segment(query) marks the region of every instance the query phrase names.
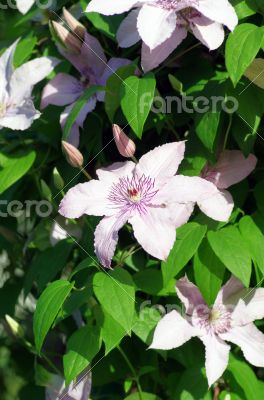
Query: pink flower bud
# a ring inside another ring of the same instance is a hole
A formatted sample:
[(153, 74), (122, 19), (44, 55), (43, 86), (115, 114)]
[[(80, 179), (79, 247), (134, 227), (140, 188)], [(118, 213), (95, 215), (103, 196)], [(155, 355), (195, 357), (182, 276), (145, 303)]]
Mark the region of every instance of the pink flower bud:
[(62, 141), (62, 149), (67, 161), (72, 167), (77, 168), (82, 168), (84, 160), (82, 155), (78, 149), (69, 143), (65, 141)]
[(136, 148), (135, 144), (124, 132), (118, 125), (114, 124), (113, 125), (112, 127), (113, 131), (114, 139), (119, 152), (122, 156), (129, 158), (134, 156)]
[(71, 51), (76, 52), (74, 53), (79, 53), (82, 46), (82, 42), (65, 28), (60, 24), (54, 21), (52, 23), (52, 28), (53, 26), (54, 30), (58, 37), (65, 46)]
[(85, 26), (80, 23), (66, 8), (63, 8), (63, 12), (64, 18), (68, 26), (80, 39), (84, 39), (85, 34), (86, 30)]

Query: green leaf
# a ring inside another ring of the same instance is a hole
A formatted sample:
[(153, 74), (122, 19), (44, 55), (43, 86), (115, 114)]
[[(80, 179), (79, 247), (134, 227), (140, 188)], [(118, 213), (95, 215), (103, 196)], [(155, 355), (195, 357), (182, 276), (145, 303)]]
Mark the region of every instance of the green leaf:
[(29, 36), (19, 41), (15, 51), (13, 63), (15, 68), (19, 67), (21, 65), (28, 60), (32, 53), (37, 43), (37, 37), (35, 36)]
[(67, 344), (67, 352), (63, 358), (64, 371), (66, 383), (67, 385), (79, 375), (91, 362), (94, 357), (99, 351), (101, 346), (100, 331), (98, 327), (92, 326), (88, 326), (83, 327), (74, 333), (70, 338)]
[(103, 309), (102, 311), (103, 313), (103, 320), (101, 324), (101, 331), (102, 339), (105, 345), (105, 355), (106, 355), (110, 352), (116, 347), (118, 346), (122, 339), (127, 333), (125, 329), (108, 313)]
[(221, 286), (223, 281), (225, 270), (225, 266), (216, 255), (209, 244), (206, 238), (203, 241), (194, 257), (194, 270), (195, 280), (204, 298), (208, 305), (212, 305)]
[(263, 394), (260, 386), (255, 374), (248, 364), (234, 359), (230, 360), (227, 371), (231, 372), (234, 378), (237, 383), (242, 389), (244, 393), (247, 400), (263, 400)]
[(175, 386), (175, 390), (171, 398), (179, 400), (211, 400), (211, 394), (208, 390), (208, 385), (206, 377), (204, 368), (198, 367), (192, 367), (194, 368), (189, 368), (184, 371), (180, 378)]
[(221, 260), (228, 270), (244, 283), (247, 288), (249, 285), (251, 273), (251, 258), (245, 242), (242, 236), (237, 227), (233, 226), (229, 226), (220, 230), (216, 232), (212, 231), (208, 232), (208, 240), (213, 250), (219, 259)]
[(177, 238), (173, 248), (166, 262), (162, 262), (162, 266), (161, 266), (164, 283), (166, 283), (180, 272), (190, 260), (193, 256), (197, 250), (202, 240), (206, 233), (207, 227), (194, 222), (191, 222), (177, 229)]
[(137, 391), (137, 393), (134, 393), (125, 398), (124, 400), (160, 400), (160, 399), (157, 395), (145, 392), (142, 392), (140, 397)]
[(199, 138), (204, 145), (208, 150), (212, 152), (214, 149), (216, 142), (221, 113), (217, 111), (218, 112), (212, 112), (208, 112), (203, 114), (196, 114), (196, 132)]
[(264, 89), (264, 75), (263, 70), (264, 72), (264, 59), (260, 58), (256, 58), (247, 69), (244, 73), (245, 76), (253, 83), (262, 89)]
[(153, 101), (156, 85), (155, 75), (153, 73), (149, 73), (141, 78), (134, 76), (127, 78), (123, 83), (121, 93), (121, 107), (124, 114), (126, 118), (128, 123), (139, 138), (143, 137), (142, 136), (144, 125), (150, 112)]
[(84, 91), (84, 92), (80, 97), (74, 104), (73, 108), (68, 116), (63, 130), (63, 134), (62, 138), (63, 140), (67, 140), (71, 132), (72, 127), (82, 109), (91, 98), (91, 97), (95, 95), (97, 91), (100, 91), (104, 89), (102, 87), (97, 85), (93, 85)]
[[(117, 31), (119, 26), (123, 19), (122, 15), (114, 15), (110, 18), (107, 16), (105, 16), (95, 12), (90, 12), (88, 13), (84, 13), (88, 20), (93, 24), (95, 28), (102, 32), (113, 40), (115, 40)], [(83, 9), (87, 8), (87, 0), (86, 2), (85, 0)]]
[(120, 105), (121, 100), (120, 95), (120, 91), (124, 80), (130, 76), (134, 73), (136, 67), (133, 63), (129, 65), (126, 65), (119, 68), (116, 73), (111, 75), (108, 79), (106, 84), (105, 105), (105, 110), (108, 116), (110, 121), (113, 122), (115, 114)]
[(28, 294), (31, 288), (34, 281), (36, 281), (40, 290), (42, 290), (46, 284), (50, 281), (56, 276), (58, 272), (62, 270), (66, 263), (72, 249), (73, 245), (72, 241), (68, 238), (57, 243), (54, 247), (46, 249), (46, 250), (37, 254), (33, 260), (26, 277), (24, 285), (24, 290), (25, 296)]
[(35, 161), (36, 155), (35, 151), (30, 151), (28, 152), (20, 152), (12, 154), (8, 154), (0, 153), (0, 194), (2, 193), (11, 186), (23, 176), (27, 173)]
[(172, 279), (167, 282), (163, 282), (163, 276), (161, 271), (153, 268), (147, 268), (149, 269), (144, 269), (135, 274), (133, 277), (137, 289), (149, 294), (162, 296), (164, 295), (175, 294), (175, 281), (176, 280)]
[(93, 286), (94, 292), (98, 300), (107, 313), (109, 313), (115, 321), (119, 323), (126, 331), (128, 334), (131, 330), (135, 304), (135, 290), (133, 281), (130, 275), (125, 269), (115, 268), (114, 270), (108, 273), (99, 272), (95, 274), (93, 281)]
[(264, 237), (261, 231), (250, 216), (244, 216), (239, 222), (239, 228), (243, 238), (248, 247), (249, 251), (254, 262), (263, 274), (264, 276)]
[(37, 352), (40, 353), (43, 342), (54, 321), (62, 306), (72, 289), (75, 283), (71, 283), (65, 280), (59, 280), (50, 284), (44, 291), (40, 297), (37, 303), (36, 310), (34, 314), (33, 322), (33, 326), (36, 348)]
[(179, 81), (176, 77), (171, 74), (170, 75), (169, 73), (168, 78), (173, 89), (183, 95), (184, 93), (183, 89), (183, 85), (181, 81)]
[(147, 300), (141, 304), (139, 312), (134, 315), (133, 327), (132, 329), (135, 334), (146, 344), (150, 345), (152, 339), (152, 335), (155, 328), (161, 317), (160, 312), (156, 308), (149, 306), (151, 302)]
[(236, 86), (242, 76), (254, 59), (259, 51), (260, 50), (263, 38), (263, 29), (253, 24), (246, 23), (237, 26), (236, 28), (229, 36), (226, 43), (226, 66), (234, 86)]

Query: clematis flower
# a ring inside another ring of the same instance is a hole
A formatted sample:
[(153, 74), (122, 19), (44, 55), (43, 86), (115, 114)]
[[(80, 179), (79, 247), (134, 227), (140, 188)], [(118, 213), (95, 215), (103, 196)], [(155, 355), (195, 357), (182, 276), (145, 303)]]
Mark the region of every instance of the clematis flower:
[(64, 219), (60, 216), (58, 216), (54, 221), (51, 228), (50, 237), (50, 242), (52, 246), (54, 246), (60, 241), (72, 236), (78, 240), (80, 239), (82, 235), (82, 231), (80, 225), (74, 224), (69, 221)]
[(68, 387), (65, 387), (65, 383), (63, 379), (58, 375), (51, 375), (52, 380), (49, 386), (46, 390), (46, 400), (56, 400), (60, 399), (69, 400), (88, 400), (91, 392), (92, 381), (91, 377), (91, 373), (87, 373), (87, 368), (84, 372), (77, 377), (76, 382), (72, 382)]
[(162, 145), (142, 156), (137, 164), (131, 161), (115, 163), (107, 168), (97, 169), (98, 180), (92, 180), (87, 183), (79, 184), (69, 190), (60, 205), (59, 212), (66, 218), (78, 218), (85, 214), (99, 216), (104, 216), (95, 231), (95, 252), (103, 266), (110, 267), (118, 239), (118, 231), (128, 222), (132, 225), (135, 237), (146, 252), (159, 259), (163, 260), (167, 258), (176, 238), (176, 228), (187, 222), (193, 210), (195, 202), (210, 198), (210, 216), (218, 220), (228, 220), (233, 206), (229, 204), (224, 197), (219, 196), (219, 192), (215, 185), (199, 177), (189, 177), (181, 175), (174, 176), (184, 156), (185, 141)]
[[(257, 158), (251, 153), (246, 159), (242, 152), (238, 150), (224, 150), (220, 155), (218, 160), (216, 164), (212, 166), (208, 165), (205, 167), (202, 173), (202, 177), (207, 180), (211, 182), (220, 190), (218, 195), (223, 196), (230, 200), (230, 204), (233, 200), (231, 194), (227, 191), (225, 189), (243, 180), (256, 168)], [(210, 205), (207, 204), (207, 199), (199, 202), (199, 206), (202, 211), (206, 208), (207, 212)]]
[(118, 42), (121, 47), (129, 47), (142, 39), (142, 66), (145, 71), (151, 70), (156, 67), (169, 56), (180, 43), (186, 38), (188, 31), (191, 31), (196, 37), (199, 40), (211, 50), (218, 48), (222, 43), (224, 39), (224, 32), (223, 25), (226, 25), (230, 30), (234, 29), (238, 22), (238, 19), (234, 9), (231, 5), (228, 0), (117, 0), (113, 1), (103, 0), (92, 0), (88, 5), (86, 12), (98, 12), (105, 15), (121, 14), (133, 9), (124, 20), (121, 24), (117, 33)]
[(0, 129), (4, 127), (16, 130), (24, 130), (29, 128), (35, 119), (40, 118), (40, 112), (35, 109), (31, 95), (34, 85), (43, 80), (46, 76), (50, 74), (59, 61), (55, 58), (49, 57), (43, 57), (37, 58), (26, 63), (15, 69), (14, 70), (13, 61), (14, 55), (18, 41), (18, 40), (4, 52), (0, 58)]
[[(57, 46), (60, 52), (77, 70), (81, 74), (78, 79), (66, 73), (60, 73), (45, 86), (42, 94), (41, 109), (46, 108), (49, 104), (60, 106), (67, 106), (61, 115), (60, 122), (63, 128), (70, 113), (75, 103), (80, 97), (86, 89), (93, 85), (105, 86), (108, 78), (120, 67), (131, 63), (129, 59), (116, 58), (112, 58), (108, 61), (98, 40), (83, 29), (81, 29), (81, 25), (68, 11), (64, 9), (64, 17), (69, 28), (77, 34), (75, 35), (71, 34), (67, 29), (57, 23), (53, 23), (54, 28), (67, 48), (67, 50), (60, 45)], [(104, 102), (105, 93), (102, 91), (98, 91), (95, 95), (91, 97), (83, 107), (80, 112), (73, 127), (68, 141), (77, 148), (79, 144), (79, 128), (82, 127), (88, 113), (92, 112), (95, 108), (97, 101)]]
[(264, 367), (264, 336), (256, 327), (252, 321), (264, 318), (264, 288), (256, 289), (245, 289), (240, 281), (236, 278), (232, 276), (230, 280), (225, 284), (219, 292), (212, 308), (209, 308), (204, 301), (198, 288), (185, 277), (178, 281), (176, 287), (176, 291), (185, 308), (186, 314), (184, 318), (178, 311), (174, 310), (163, 317), (159, 322), (155, 330), (153, 341), (149, 348), (167, 350), (176, 348), (182, 345), (193, 337), (197, 336), (204, 343), (206, 354), (206, 370), (209, 386), (221, 377), (227, 366), (230, 346), (224, 342), (228, 341), (240, 346), (247, 361), (255, 366)]

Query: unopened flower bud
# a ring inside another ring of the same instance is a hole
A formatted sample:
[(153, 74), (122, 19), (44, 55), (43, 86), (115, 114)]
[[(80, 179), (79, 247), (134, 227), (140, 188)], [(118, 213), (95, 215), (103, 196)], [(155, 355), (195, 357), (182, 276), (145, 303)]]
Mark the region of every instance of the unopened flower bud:
[(135, 144), (124, 132), (118, 125), (114, 124), (113, 123), (112, 129), (113, 127), (113, 133), (115, 142), (119, 152), (122, 156), (129, 158), (134, 156), (136, 148)]
[(69, 143), (65, 141), (62, 141), (62, 149), (65, 156), (69, 164), (75, 168), (82, 168), (84, 160), (82, 155), (78, 149)]
[(53, 170), (53, 181), (56, 188), (56, 189), (61, 190), (63, 189), (64, 185), (64, 181), (57, 169), (56, 166)]
[(58, 37), (68, 50), (75, 52), (75, 53), (79, 53), (82, 46), (82, 43), (77, 37), (72, 34), (65, 28), (60, 24), (54, 21), (53, 20), (52, 25), (52, 26), (55, 32)]
[(63, 12), (64, 18), (66, 22), (69, 27), (76, 35), (82, 39), (84, 39), (85, 34), (86, 30), (85, 26), (80, 23), (66, 8), (63, 8)]
[(17, 337), (23, 338), (24, 336), (24, 331), (22, 327), (11, 317), (9, 315), (5, 315), (5, 318), (8, 325), (13, 335)]

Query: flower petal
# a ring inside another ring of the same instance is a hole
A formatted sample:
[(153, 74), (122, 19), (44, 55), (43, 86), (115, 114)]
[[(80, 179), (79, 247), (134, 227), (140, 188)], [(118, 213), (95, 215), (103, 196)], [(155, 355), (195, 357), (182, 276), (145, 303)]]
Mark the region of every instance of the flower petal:
[(179, 165), (183, 159), (185, 150), (185, 141), (169, 143), (157, 147), (147, 153), (140, 158), (139, 162), (136, 167), (136, 171), (139, 175), (144, 174), (153, 178), (162, 178), (172, 177), (177, 171)]
[(211, 50), (214, 50), (220, 47), (224, 40), (224, 35), (225, 37), (224, 31), (222, 24), (217, 22), (213, 22), (209, 19), (205, 17), (201, 16), (201, 17), (192, 18), (190, 26), (195, 37)]
[(136, 10), (131, 11), (128, 15), (122, 22), (120, 25), (116, 36), (119, 46), (123, 48), (127, 48), (133, 45), (139, 41), (140, 40), (140, 36), (137, 29), (137, 20), (140, 9), (136, 9)]
[(113, 257), (117, 243), (118, 239), (118, 232), (124, 225), (127, 221), (128, 217), (126, 214), (119, 215), (106, 217), (102, 219), (100, 223), (97, 226), (95, 232), (95, 250), (97, 257), (102, 265), (107, 268), (111, 268), (111, 261)]
[(39, 82), (49, 75), (56, 66), (60, 61), (58, 59), (51, 57), (41, 57), (30, 61), (22, 65), (15, 70), (11, 77), (10, 84), (10, 96), (16, 104), (18, 104), (31, 94), (32, 87)]
[(91, 35), (86, 31), (85, 34), (80, 56), (83, 61), (88, 69), (92, 70), (94, 75), (98, 77), (102, 74), (107, 64), (107, 60), (102, 47), (98, 39)]
[(137, 24), (137, 28), (140, 36), (145, 44), (152, 50), (168, 39), (172, 34), (176, 27), (176, 14), (174, 10), (168, 10), (158, 7), (146, 4), (141, 8), (138, 17)]
[(260, 367), (264, 367), (264, 334), (256, 328), (256, 326), (252, 323), (240, 327), (239, 326), (235, 327), (226, 333), (218, 335), (223, 339), (231, 342), (241, 347), (244, 356), (248, 362), (255, 366)]
[(62, 200), (59, 207), (59, 213), (65, 217), (70, 218), (78, 218), (84, 214), (98, 216), (107, 215), (110, 211), (108, 207), (108, 199), (107, 201), (109, 187), (104, 183), (103, 185), (100, 181), (92, 180), (86, 183), (82, 183), (75, 186), (68, 191)]
[(11, 76), (13, 72), (13, 59), (16, 48), (18, 41), (17, 39), (11, 46), (7, 48), (1, 56), (0, 59), (0, 102), (1, 102), (5, 99), (2, 99), (2, 95), (5, 91), (10, 80)]
[(189, 280), (187, 276), (185, 276), (177, 281), (176, 286), (176, 291), (178, 296), (185, 307), (185, 311), (188, 315), (192, 315), (196, 308), (200, 306), (206, 306), (206, 310), (207, 308), (206, 304), (197, 286), (195, 285), (190, 281)]
[(17, 9), (23, 14), (26, 14), (33, 5), (35, 2), (35, 0), (16, 0)]
[(193, 337), (197, 335), (196, 331), (175, 309), (162, 318), (158, 323), (155, 330), (153, 339), (152, 343), (149, 348), (152, 349), (170, 350), (171, 349), (176, 348), (182, 345)]
[(210, 386), (221, 377), (227, 367), (228, 363), (229, 354), (230, 346), (228, 345), (220, 338), (214, 335), (208, 335), (210, 334), (199, 337), (205, 345), (206, 355), (205, 354), (206, 359), (205, 363), (206, 369), (206, 373), (208, 381), (209, 386)]
[[(170, 215), (175, 227), (176, 228), (177, 228), (187, 223), (194, 209), (194, 203), (188, 203), (184, 204), (176, 203), (170, 203), (166, 206), (170, 211)], [(155, 200), (157, 196), (157, 201), (159, 192), (158, 193), (155, 198)]]
[(224, 222), (228, 221), (232, 212), (234, 206), (233, 199), (231, 195), (228, 191), (222, 190), (217, 190), (217, 192), (211, 196), (210, 196), (199, 201), (197, 203), (202, 212), (211, 218), (218, 221), (224, 221)]
[(169, 211), (165, 208), (151, 207), (147, 207), (147, 212), (144, 214), (136, 214), (129, 218), (129, 222), (132, 225), (136, 239), (146, 252), (155, 257), (162, 260), (166, 260), (172, 248), (176, 238), (176, 229), (170, 217)]
[(176, 27), (171, 36), (167, 39), (161, 44), (152, 50), (143, 42), (142, 45), (141, 60), (141, 64), (145, 73), (157, 67), (172, 53), (187, 36), (187, 31), (184, 27), (176, 26)]
[(238, 18), (234, 9), (228, 0), (199, 0), (198, 3), (194, 2), (193, 7), (195, 8), (205, 16), (213, 21), (226, 25), (231, 31), (235, 28), (238, 23)]
[(239, 279), (232, 275), (231, 277), (226, 283), (220, 290), (216, 297), (215, 304), (230, 304), (235, 296), (239, 295), (244, 288), (243, 284)]
[(5, 113), (3, 117), (0, 117), (0, 126), (1, 126), (15, 130), (25, 130), (29, 128), (32, 124), (34, 120), (39, 118), (41, 114), (35, 108), (31, 100), (28, 100), (20, 106), (9, 108), (7, 112)]
[(224, 150), (221, 154), (216, 164), (212, 166), (207, 166), (203, 174), (203, 177), (208, 180), (215, 184), (219, 189), (224, 189), (241, 181), (245, 178), (255, 169), (257, 161), (256, 157), (251, 153), (246, 159), (242, 152), (238, 150)]
[(92, 0), (88, 5), (85, 11), (86, 12), (96, 12), (104, 15), (108, 15), (121, 14), (127, 11), (128, 11), (139, 3), (141, 2), (137, 0), (116, 0), (112, 1), (98, 0)]
[(117, 181), (122, 177), (131, 176), (135, 168), (135, 163), (131, 161), (128, 161), (124, 162), (118, 162), (114, 163), (108, 167), (102, 168), (96, 170), (96, 173), (99, 179), (100, 180), (106, 183), (108, 183), (112, 184)]
[(83, 90), (83, 86), (80, 81), (70, 75), (64, 73), (60, 73), (46, 85), (43, 90), (41, 101), (41, 109), (43, 109), (50, 104), (60, 106), (66, 105), (71, 103), (75, 101), (81, 94)]

